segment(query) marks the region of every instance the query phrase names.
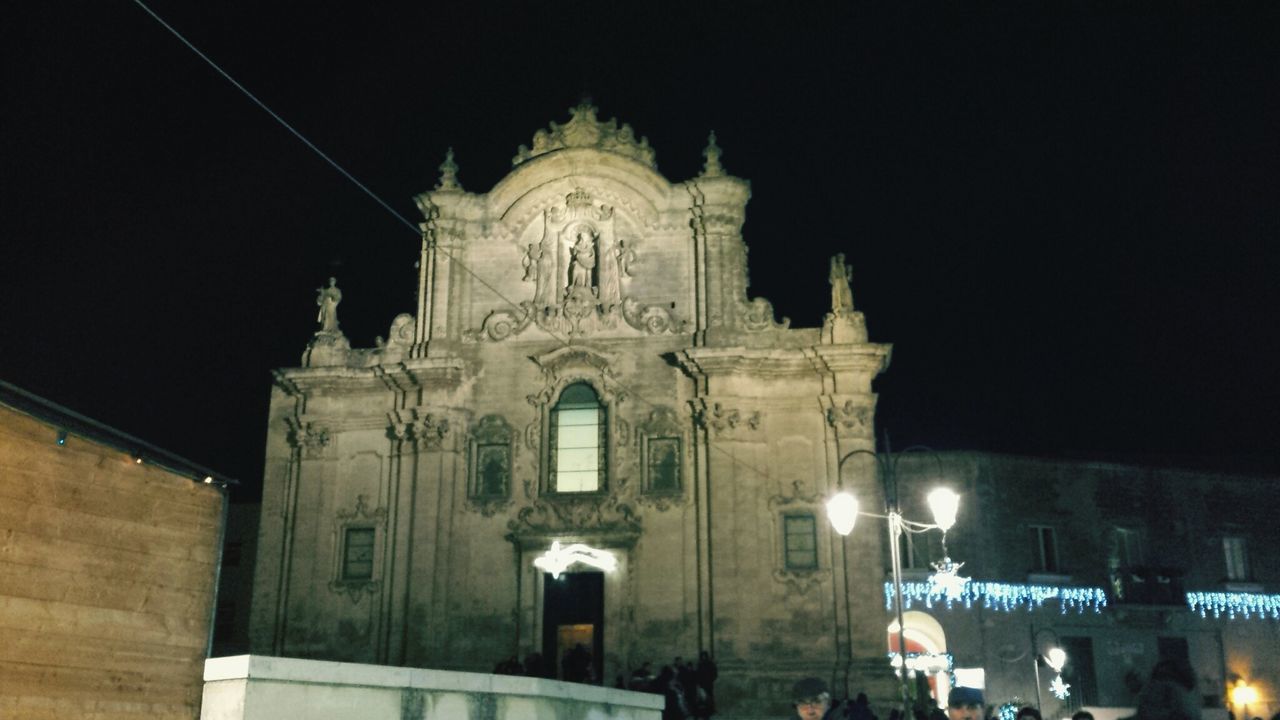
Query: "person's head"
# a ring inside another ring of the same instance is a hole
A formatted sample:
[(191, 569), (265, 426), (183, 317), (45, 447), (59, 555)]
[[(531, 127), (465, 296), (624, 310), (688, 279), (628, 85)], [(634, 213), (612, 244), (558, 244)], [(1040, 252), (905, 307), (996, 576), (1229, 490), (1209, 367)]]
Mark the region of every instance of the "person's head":
[(948, 695), (947, 714), (948, 720), (982, 720), (984, 700), (982, 691), (976, 688), (958, 686), (952, 688)]
[(802, 720), (821, 720), (830, 706), (830, 692), (825, 682), (818, 678), (812, 677), (807, 677), (793, 684), (792, 697), (798, 717)]
[(1028, 705), (1018, 709), (1016, 716), (1017, 720), (1042, 720), (1041, 712), (1034, 707)]
[(1089, 712), (1084, 710), (1079, 710), (1073, 714), (1071, 720), (1095, 720), (1093, 715)]

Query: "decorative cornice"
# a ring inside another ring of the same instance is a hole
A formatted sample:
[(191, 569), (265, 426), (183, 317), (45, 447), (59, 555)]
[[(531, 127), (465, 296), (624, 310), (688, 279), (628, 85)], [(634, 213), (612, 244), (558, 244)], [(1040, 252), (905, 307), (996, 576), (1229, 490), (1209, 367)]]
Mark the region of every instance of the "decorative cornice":
[(637, 140), (633, 129), (625, 123), (620, 126), (615, 117), (601, 123), (597, 117), (597, 108), (588, 102), (584, 102), (569, 110), (571, 117), (563, 126), (553, 121), (547, 130), (539, 130), (534, 134), (531, 148), (521, 144), (512, 162), (513, 166), (517, 166), (534, 158), (558, 150), (572, 148), (592, 148), (626, 157), (656, 170), (655, 151), (649, 146), (647, 138), (642, 137)]
[(617, 497), (605, 495), (559, 495), (540, 498), (531, 505), (521, 508), (514, 519), (509, 521), (507, 539), (526, 548), (553, 538), (604, 538), (613, 543), (630, 544), (640, 537), (641, 519), (629, 504), (620, 502)]

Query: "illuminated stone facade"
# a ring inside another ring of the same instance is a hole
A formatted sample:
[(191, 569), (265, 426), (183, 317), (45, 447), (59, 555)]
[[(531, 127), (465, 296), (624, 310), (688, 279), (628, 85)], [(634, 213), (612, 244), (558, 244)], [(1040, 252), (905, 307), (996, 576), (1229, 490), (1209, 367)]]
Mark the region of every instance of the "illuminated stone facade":
[[(339, 328), (336, 287), (325, 288), (319, 299), (321, 328), (304, 353), (303, 367), (278, 370), (272, 396), (252, 632), (254, 653), (486, 672), (503, 658), (556, 648), (549, 624), (578, 622), (547, 602), (550, 580), (532, 562), (556, 541), (608, 550), (618, 563), (589, 594), (590, 635), (606, 682), (638, 665), (711, 651), (720, 665), (723, 706), (780, 709), (792, 680), (812, 673), (890, 699), (895, 691), (884, 661), (883, 570), (880, 533), (861, 533), (841, 546), (819, 509), (835, 484), (839, 457), (874, 446), (872, 379), (888, 365), (889, 346), (868, 342), (863, 318), (854, 308), (842, 257), (827, 268), (795, 268), (833, 302), (823, 328), (796, 329), (776, 320), (769, 301), (748, 296), (747, 249), (741, 233), (750, 186), (723, 170), (713, 135), (700, 176), (674, 184), (658, 173), (648, 141), (584, 104), (518, 149), (511, 173), (484, 195), (463, 191), (448, 157), (437, 188), (416, 198), (424, 216), (416, 312), (395, 317), (387, 339), (371, 349), (352, 349)], [(881, 494), (869, 479), (848, 483), (870, 508)], [(570, 575), (599, 570), (578, 564)]]

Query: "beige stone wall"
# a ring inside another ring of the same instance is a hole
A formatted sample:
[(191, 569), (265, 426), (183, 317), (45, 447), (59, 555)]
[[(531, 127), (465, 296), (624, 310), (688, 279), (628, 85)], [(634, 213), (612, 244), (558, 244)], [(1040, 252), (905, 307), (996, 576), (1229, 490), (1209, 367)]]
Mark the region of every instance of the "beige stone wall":
[(150, 464), (138, 465), (126, 454), (71, 434), (64, 446), (55, 444), (58, 428), (0, 405), (0, 717), (33, 720), (44, 718), (196, 718), (213, 596), (222, 496), (214, 486), (197, 483)]

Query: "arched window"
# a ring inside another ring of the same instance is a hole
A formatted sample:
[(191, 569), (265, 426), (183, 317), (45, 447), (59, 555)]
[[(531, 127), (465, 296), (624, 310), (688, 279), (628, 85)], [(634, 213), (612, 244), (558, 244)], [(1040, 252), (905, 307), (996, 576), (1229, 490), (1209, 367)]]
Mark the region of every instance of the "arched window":
[(558, 493), (595, 492), (602, 488), (605, 465), (605, 420), (602, 406), (597, 395), (588, 384), (579, 382), (569, 385), (563, 390), (557, 403), (552, 409), (550, 422), (551, 476), (551, 490)]

